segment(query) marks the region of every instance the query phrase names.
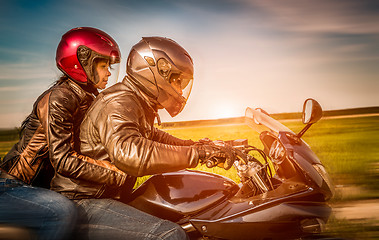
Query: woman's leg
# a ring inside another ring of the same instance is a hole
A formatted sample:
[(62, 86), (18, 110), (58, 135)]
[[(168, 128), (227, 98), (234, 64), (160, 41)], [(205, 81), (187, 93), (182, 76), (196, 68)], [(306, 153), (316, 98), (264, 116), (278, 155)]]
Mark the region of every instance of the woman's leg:
[(187, 239), (187, 235), (181, 227), (175, 223), (152, 216), (130, 206), (112, 199), (85, 199), (77, 202), (81, 225), (78, 235), (78, 239), (89, 239), (93, 240), (98, 239), (169, 239)]
[(30, 229), (36, 233), (39, 239), (69, 239), (75, 226), (77, 217), (77, 211), (74, 203), (62, 195), (46, 189), (28, 186), (17, 180), (5, 179), (0, 179), (0, 224), (6, 224), (23, 227)]

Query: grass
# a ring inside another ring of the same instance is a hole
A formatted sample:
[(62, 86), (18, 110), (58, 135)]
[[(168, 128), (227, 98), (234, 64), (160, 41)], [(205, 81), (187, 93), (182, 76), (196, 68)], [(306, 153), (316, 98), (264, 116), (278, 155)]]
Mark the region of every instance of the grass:
[(379, 190), (379, 185), (378, 181), (379, 174), (378, 170), (379, 156), (379, 116), (368, 117), (337, 119), (326, 119), (315, 125), (304, 137), (304, 138), (325, 165), (335, 184), (341, 185), (352, 185), (350, 184), (360, 185), (373, 190)]
[(17, 140), (12, 140), (14, 141), (0, 141), (0, 158), (2, 159), (12, 147), (16, 142), (17, 144)]
[(367, 220), (353, 221), (345, 219), (337, 219), (332, 215), (328, 221), (324, 234), (340, 239), (353, 239), (357, 240), (362, 239), (379, 239), (379, 227), (376, 221), (371, 220)]

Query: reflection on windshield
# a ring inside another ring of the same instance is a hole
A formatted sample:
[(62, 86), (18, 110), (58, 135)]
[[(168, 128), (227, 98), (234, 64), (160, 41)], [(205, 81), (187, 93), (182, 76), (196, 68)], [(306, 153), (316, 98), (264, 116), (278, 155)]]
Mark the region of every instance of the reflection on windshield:
[(269, 131), (278, 133), (282, 131), (289, 132), (293, 133), (290, 129), (282, 124), (278, 121), (265, 114), (260, 111), (251, 109), (252, 108), (247, 108), (245, 114), (245, 123), (259, 133), (263, 132), (264, 131)]

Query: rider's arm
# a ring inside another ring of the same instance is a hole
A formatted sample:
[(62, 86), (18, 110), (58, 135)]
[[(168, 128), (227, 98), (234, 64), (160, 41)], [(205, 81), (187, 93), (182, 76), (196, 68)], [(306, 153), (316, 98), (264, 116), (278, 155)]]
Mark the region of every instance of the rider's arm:
[(96, 175), (96, 180), (110, 186), (120, 186), (125, 182), (126, 174), (121, 171), (111, 163), (107, 161), (99, 161), (82, 155), (75, 151), (73, 145), (74, 138), (73, 134), (74, 122), (73, 113), (80, 108), (78, 98), (71, 90), (64, 88), (54, 90), (48, 95), (40, 101), (38, 109), (39, 109), (38, 115), (41, 120), (47, 139), (49, 150), (49, 158), (56, 172), (66, 177), (91, 181)]
[(147, 129), (144, 121), (143, 123), (144, 115), (143, 110), (137, 99), (130, 96), (111, 101), (99, 114), (99, 117), (107, 122), (96, 121), (97, 127), (101, 143), (106, 149), (112, 162), (120, 169), (133, 176), (140, 176), (175, 171), (196, 166), (198, 162), (198, 153), (194, 148), (187, 146), (177, 146), (165, 144), (149, 139), (148, 134), (151, 138), (151, 133), (143, 132), (140, 129)]
[(171, 145), (182, 146), (189, 146), (194, 144), (194, 141), (190, 140), (183, 140), (173, 136), (168, 133), (154, 127), (153, 129), (152, 140), (162, 143)]

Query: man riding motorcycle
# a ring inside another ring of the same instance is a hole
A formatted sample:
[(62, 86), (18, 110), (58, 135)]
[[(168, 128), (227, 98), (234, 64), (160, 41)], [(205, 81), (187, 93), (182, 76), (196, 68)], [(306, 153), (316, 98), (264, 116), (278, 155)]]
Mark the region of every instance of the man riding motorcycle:
[(222, 150), (200, 144), (196, 144), (191, 140), (182, 140), (168, 134), (154, 127), (154, 120), (158, 115), (157, 110), (164, 107), (172, 116), (176, 116), (184, 108), (192, 86), (193, 78), (193, 63), (192, 59), (185, 49), (171, 39), (159, 37), (146, 37), (132, 47), (127, 62), (127, 74), (121, 82), (100, 93), (88, 111), (82, 123), (80, 132), (81, 146), (81, 153), (94, 159), (102, 160), (106, 163), (111, 163), (128, 175), (127, 179), (122, 186), (111, 186), (101, 181), (101, 175), (94, 175), (92, 181), (71, 180), (70, 187), (62, 187), (59, 192), (77, 201), (83, 221), (81, 232), (89, 235), (92, 239), (108, 237), (115, 239), (122, 238), (145, 239), (151, 237), (167, 239), (182, 239), (186, 237), (184, 231), (176, 224), (151, 216), (121, 202), (125, 202), (134, 185), (136, 177), (141, 176), (179, 170), (194, 167), (208, 156), (217, 153), (221, 161), (230, 160)]

